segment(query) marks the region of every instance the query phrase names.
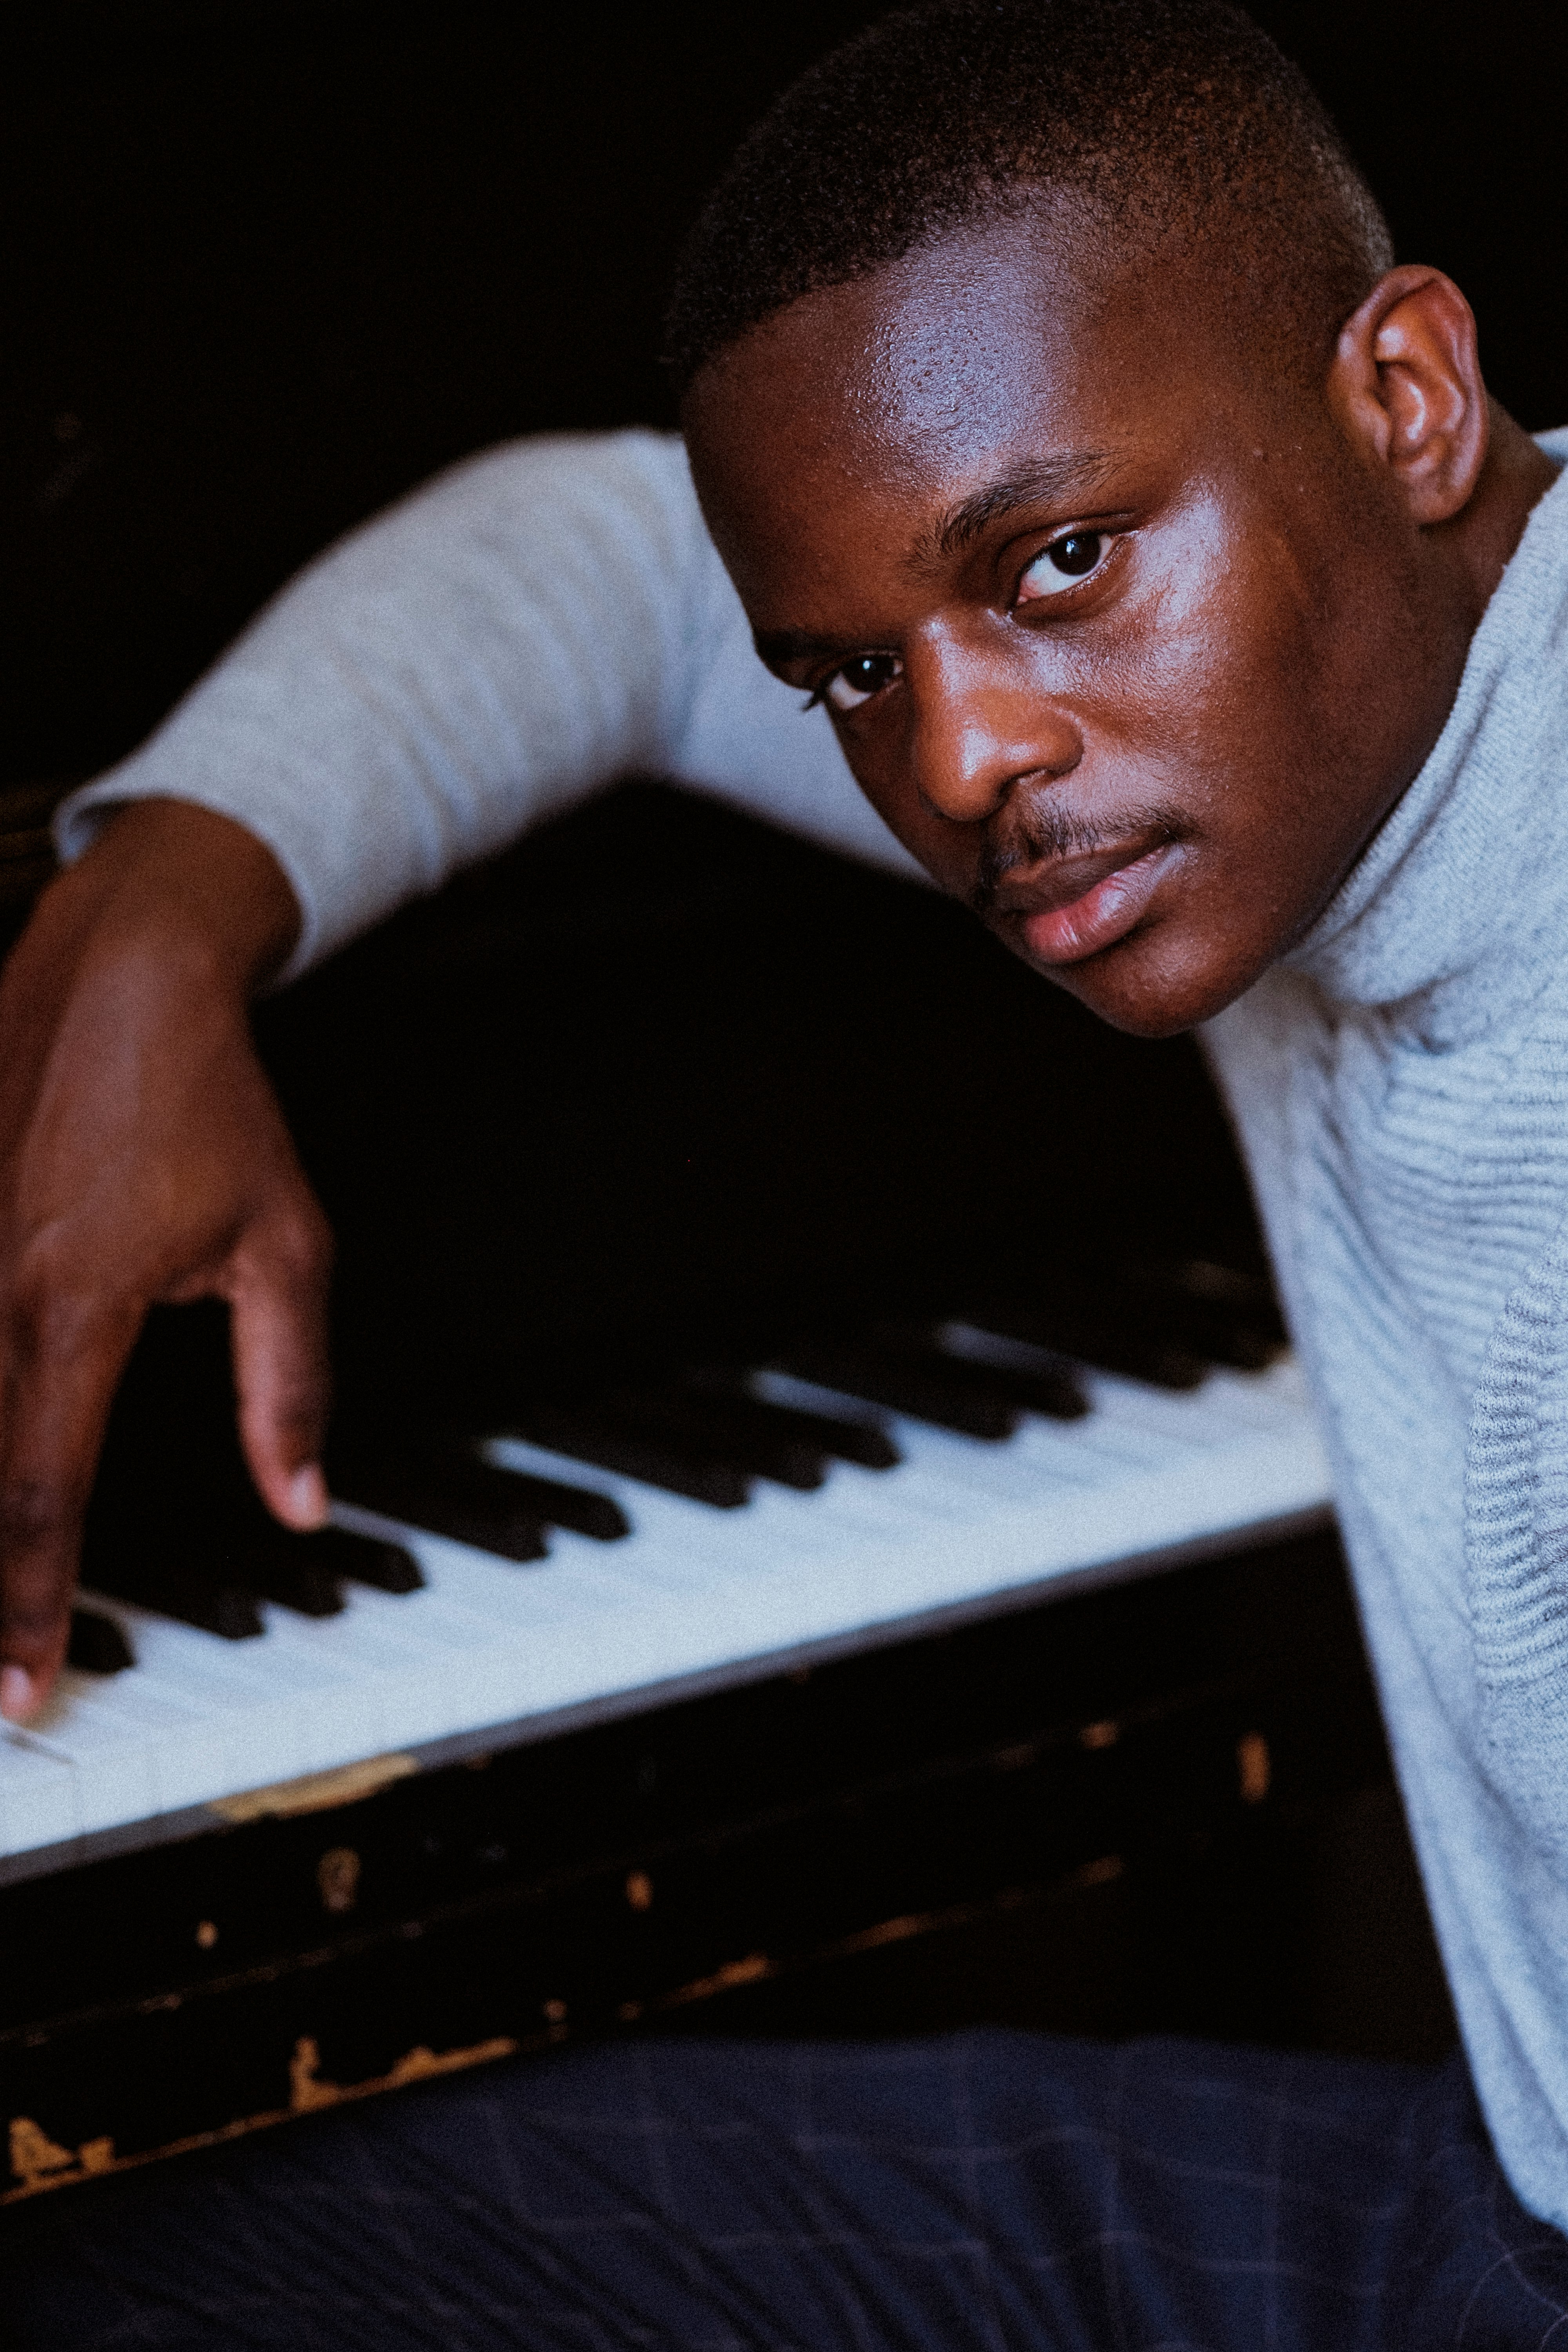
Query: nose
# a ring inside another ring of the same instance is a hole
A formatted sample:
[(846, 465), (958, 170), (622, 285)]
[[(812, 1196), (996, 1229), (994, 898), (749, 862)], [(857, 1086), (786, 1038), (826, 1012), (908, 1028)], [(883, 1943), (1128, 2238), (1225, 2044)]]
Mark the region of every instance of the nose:
[(1055, 781), (1071, 772), (1083, 756), (1084, 741), (1075, 719), (1036, 682), (1026, 684), (1010, 664), (974, 647), (929, 646), (908, 663), (916, 716), (913, 745), (914, 780), (923, 803), (938, 815), (954, 824), (984, 823), (1000, 811), (1016, 784), (1024, 779)]

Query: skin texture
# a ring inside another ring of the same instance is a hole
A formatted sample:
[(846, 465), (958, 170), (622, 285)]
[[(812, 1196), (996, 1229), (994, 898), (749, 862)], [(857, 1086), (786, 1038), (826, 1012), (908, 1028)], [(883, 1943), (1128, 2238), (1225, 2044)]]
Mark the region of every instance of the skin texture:
[[(942, 886), (972, 902), (1008, 944), (1114, 1023), (1149, 1035), (1183, 1029), (1237, 995), (1307, 925), (1424, 760), (1450, 707), (1472, 631), (1552, 470), (1521, 430), (1486, 400), (1464, 298), (1435, 270), (1394, 270), (1345, 327), (1331, 362), (1285, 376), (1247, 364), (1232, 318), (1216, 314), (1198, 264), (1091, 286), (1074, 275), (1060, 224), (1017, 218), (952, 237), (861, 284), (811, 296), (719, 358), (693, 384), (686, 418), (703, 508), (773, 667), (797, 685), (831, 693), (849, 763), (872, 801)], [(300, 918), (286, 878), (262, 845), (228, 820), (170, 802), (128, 808), (43, 898), (0, 983), (0, 1706), (20, 1720), (41, 1706), (64, 1649), (80, 1522), (110, 1400), (149, 1304), (216, 1295), (232, 1304), (242, 1435), (258, 1487), (279, 1518), (302, 1528), (321, 1520), (328, 1235), (250, 1043), (247, 1003), (287, 957)], [(1072, 532), (1081, 572), (1065, 575), (1047, 551)]]
[[(1051, 221), (1016, 217), (948, 237), (872, 278), (807, 297), (717, 358), (693, 383), (685, 420), (702, 507), (772, 668), (830, 703), (850, 768), (891, 828), (946, 890), (969, 901), (1008, 945), (1115, 1024), (1147, 1036), (1181, 1031), (1230, 1003), (1307, 928), (1424, 761), (1452, 704), (1471, 635), (1552, 467), (1483, 390), (1469, 307), (1440, 272), (1409, 266), (1391, 272), (1345, 326), (1327, 368), (1250, 368), (1229, 315), (1211, 302), (1200, 261), (1095, 287), (1075, 278)], [(1066, 576), (1046, 551), (1071, 533), (1087, 572)]]

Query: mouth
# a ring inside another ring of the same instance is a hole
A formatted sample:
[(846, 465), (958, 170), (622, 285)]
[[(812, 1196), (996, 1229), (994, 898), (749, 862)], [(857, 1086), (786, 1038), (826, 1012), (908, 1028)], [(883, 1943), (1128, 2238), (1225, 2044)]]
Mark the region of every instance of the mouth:
[(1090, 854), (1055, 859), (1030, 882), (1018, 879), (997, 894), (996, 911), (1022, 940), (1032, 961), (1052, 966), (1068, 965), (1086, 960), (1125, 939), (1143, 919), (1160, 886), (1180, 857), (1180, 845), (1167, 836), (1150, 846), (1144, 839)]

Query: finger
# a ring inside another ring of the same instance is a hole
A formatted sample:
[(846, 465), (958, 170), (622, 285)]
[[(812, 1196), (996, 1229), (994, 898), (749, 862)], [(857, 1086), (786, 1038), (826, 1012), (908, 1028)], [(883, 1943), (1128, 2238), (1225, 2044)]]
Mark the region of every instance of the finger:
[(328, 1516), (328, 1494), (321, 1460), (330, 1404), (331, 1387), (326, 1318), (331, 1240), (314, 1202), (269, 1232), (247, 1238), (226, 1288), (231, 1307), (231, 1339), (241, 1442), (255, 1484), (271, 1512), (285, 1524), (303, 1531), (321, 1527)]
[(83, 1520), (110, 1402), (142, 1318), (140, 1305), (87, 1303), (57, 1292), (14, 1300), (6, 1374), (4, 1458), (0, 1465), (0, 1715), (23, 1721), (42, 1705), (64, 1659)]

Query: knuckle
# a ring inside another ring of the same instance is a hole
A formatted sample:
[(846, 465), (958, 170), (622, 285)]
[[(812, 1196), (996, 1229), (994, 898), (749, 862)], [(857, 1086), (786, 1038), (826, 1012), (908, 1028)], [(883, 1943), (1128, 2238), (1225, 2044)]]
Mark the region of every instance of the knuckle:
[[(12, 1478), (0, 1486), (0, 1556), (8, 1560), (60, 1549), (74, 1538), (78, 1513), (74, 1498), (59, 1486), (38, 1478)], [(55, 1602), (35, 1593), (31, 1583), (10, 1583), (5, 1600), (5, 1618), (9, 1627), (30, 1612), (53, 1611)]]
[(81, 1280), (75, 1270), (46, 1265), (27, 1265), (13, 1283), (10, 1304), (14, 1327), (23, 1358), (68, 1363), (109, 1349), (118, 1339), (122, 1324), (134, 1329), (135, 1315), (117, 1308), (96, 1286)]
[(67, 1359), (104, 1346), (112, 1337), (133, 1334), (143, 1310), (128, 1283), (115, 1280), (115, 1268), (87, 1252), (58, 1224), (34, 1234), (8, 1268), (7, 1304), (19, 1338), (38, 1352)]
[(331, 1276), (335, 1256), (335, 1245), (331, 1230), (322, 1218), (301, 1234), (298, 1247), (298, 1259), (302, 1274), (312, 1286), (324, 1287)]
[(63, 1598), (7, 1600), (0, 1611), (0, 1634), (7, 1655), (23, 1663), (46, 1656), (58, 1646), (65, 1609)]
[(334, 1238), (326, 1215), (310, 1195), (291, 1201), (286, 1211), (273, 1221), (267, 1235), (266, 1255), (291, 1286), (311, 1289), (323, 1287), (330, 1275), (335, 1253)]

